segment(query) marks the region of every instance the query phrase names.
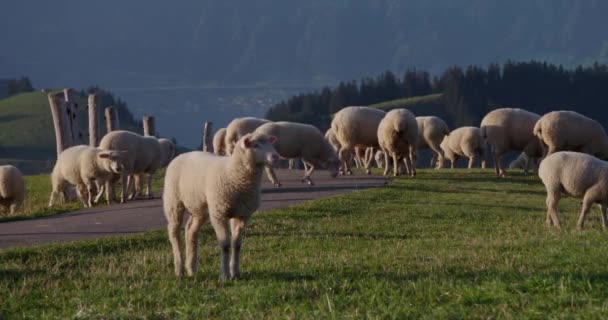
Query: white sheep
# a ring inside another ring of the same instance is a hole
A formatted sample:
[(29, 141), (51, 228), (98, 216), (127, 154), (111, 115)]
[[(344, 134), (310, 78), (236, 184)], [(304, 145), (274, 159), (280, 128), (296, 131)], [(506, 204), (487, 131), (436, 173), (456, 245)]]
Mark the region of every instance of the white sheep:
[[(482, 119), (480, 127), (483, 138), (491, 145), (496, 174), (500, 176), (507, 176), (501, 161), (504, 154), (511, 150), (524, 152), (531, 158), (537, 158), (542, 157), (542, 149), (538, 140), (533, 133), (535, 123), (540, 119), (540, 115), (518, 108), (500, 108), (490, 112)], [(531, 161), (528, 161), (523, 172), (527, 175)]]
[[(313, 183), (310, 177), (316, 167), (320, 167), (328, 169), (332, 178), (337, 175), (340, 163), (334, 148), (325, 138), (321, 131), (312, 125), (289, 122), (269, 122), (257, 128), (254, 133), (277, 137), (278, 141), (273, 145), (277, 152), (283, 159), (300, 158), (305, 166), (305, 172), (302, 181), (312, 185)], [(275, 186), (280, 186), (281, 184), (276, 177), (274, 171), (271, 167), (267, 167), (266, 170), (269, 178)]]
[(549, 155), (558, 151), (578, 151), (590, 154), (603, 159), (608, 159), (608, 137), (602, 125), (592, 119), (572, 111), (555, 111), (543, 115), (536, 123), (533, 130), (534, 135), (541, 140), (546, 149), (546, 154)]
[(252, 132), (260, 126), (271, 121), (264, 119), (257, 118), (253, 117), (245, 117), (241, 118), (236, 118), (230, 122), (226, 129), (224, 144), (226, 154), (230, 155), (237, 141), (243, 136), (248, 133)]
[[(170, 140), (165, 138), (159, 138), (158, 141), (160, 145), (161, 153), (160, 167), (166, 167), (171, 161), (175, 156), (176, 152), (176, 147), (174, 143)], [(151, 198), (151, 191), (152, 175), (144, 173), (134, 174), (134, 180), (135, 191), (134, 196), (137, 196), (141, 194), (144, 188), (144, 182), (146, 187), (146, 194)]]
[(531, 164), (531, 168), (529, 168), (533, 171), (537, 171), (539, 166), (540, 158), (535, 158), (531, 159), (525, 152), (521, 152), (517, 158), (510, 162), (508, 168), (511, 169), (525, 169), (527, 164), (530, 167), (530, 163)]
[(473, 168), (476, 157), (481, 157), (481, 167), (486, 168), (486, 145), (485, 141), (481, 135), (480, 129), (476, 127), (462, 127), (454, 130), (447, 136), (446, 135), (441, 144), (441, 147), (444, 153), (444, 157), (450, 160), (451, 164), (451, 168), (454, 168), (457, 161), (460, 157), (469, 157), (468, 167), (469, 169)]
[(220, 128), (215, 134), (213, 138), (213, 152), (217, 155), (226, 155), (225, 144), (225, 138), (227, 129), (225, 128)]
[[(64, 202), (66, 197), (65, 193), (67, 185), (72, 185), (76, 187), (77, 194), (85, 207), (92, 207), (94, 203), (98, 202), (103, 193), (103, 185), (111, 179), (114, 174), (120, 174), (123, 170), (124, 152), (113, 150), (103, 150), (85, 145), (79, 145), (67, 149), (61, 152), (58, 158), (51, 175), (52, 189), (48, 207), (52, 207), (55, 203), (57, 196), (60, 196), (60, 201)], [(100, 193), (93, 199), (96, 190)]]
[[(121, 203), (125, 203), (128, 197), (129, 192), (133, 191), (130, 198), (134, 198), (138, 195), (134, 187), (134, 174), (144, 174), (148, 176), (147, 183), (147, 188), (150, 192), (151, 186), (152, 176), (158, 168), (160, 168), (162, 153), (160, 143), (155, 137), (149, 136), (142, 136), (136, 133), (120, 130), (107, 133), (102, 139), (99, 146), (103, 150), (120, 150), (125, 151), (124, 156), (124, 169), (120, 175), (122, 186)], [(114, 187), (112, 181), (107, 184), (106, 192), (109, 194), (109, 199), (113, 200), (114, 194)], [(151, 197), (151, 193), (147, 193), (148, 197)]]
[(13, 216), (21, 207), (26, 194), (25, 182), (22, 174), (19, 169), (11, 165), (2, 165), (0, 168), (0, 207), (1, 211), (8, 212)]
[(391, 162), (389, 162), (389, 155), (392, 159), (393, 171), (394, 176), (399, 176), (399, 164), (401, 159), (403, 159), (409, 175), (416, 176), (416, 147), (419, 134), (416, 118), (408, 109), (395, 109), (388, 112), (378, 125), (377, 134), (379, 145), (384, 153), (385, 164), (384, 175), (388, 175)]
[(548, 155), (540, 164), (538, 174), (546, 188), (547, 194), (546, 202), (547, 208), (547, 216), (546, 220), (548, 225), (554, 225), (560, 229), (561, 225), (558, 215), (558, 203), (563, 193), (578, 198), (582, 198), (582, 209), (576, 227), (582, 231), (585, 218), (591, 206), (596, 202), (600, 205), (602, 220), (602, 225), (605, 230), (608, 226), (608, 163), (585, 153), (562, 151)]
[(180, 230), (183, 221), (184, 211), (188, 210), (190, 217), (185, 227), (186, 255), (186, 271), (189, 276), (194, 275), (197, 269), (198, 239), (200, 228), (209, 220), (215, 231), (221, 251), (221, 262), (220, 275), (221, 279), (237, 279), (240, 275), (240, 256), (241, 244), (245, 229), (253, 213), (258, 209), (261, 199), (261, 182), (264, 166), (277, 164), (280, 158), (272, 145), (277, 137), (260, 134), (247, 134), (238, 141), (231, 156), (225, 157), (198, 151), (185, 153), (175, 158), (168, 167), (165, 178), (163, 200), (164, 213), (168, 222), (168, 233), (173, 252), (175, 272), (177, 276), (182, 276), (183, 270)]
[[(349, 161), (353, 152), (356, 147), (365, 148), (379, 148), (377, 132), (379, 123), (387, 113), (378, 109), (366, 107), (352, 106), (343, 109), (334, 115), (331, 125), (331, 129), (335, 135), (341, 146), (341, 148), (338, 154), (339, 158), (343, 163), (346, 173), (351, 174)], [(374, 149), (372, 149), (365, 161), (364, 166), (368, 174), (371, 174), (370, 166), (373, 159), (373, 155)]]
[(445, 136), (449, 135), (449, 129), (446, 123), (438, 117), (434, 116), (421, 116), (416, 118), (419, 131), (418, 143), (417, 144), (417, 150), (430, 149), (432, 154), (430, 167), (442, 168), (444, 160), (443, 157), (443, 152), (440, 145)]

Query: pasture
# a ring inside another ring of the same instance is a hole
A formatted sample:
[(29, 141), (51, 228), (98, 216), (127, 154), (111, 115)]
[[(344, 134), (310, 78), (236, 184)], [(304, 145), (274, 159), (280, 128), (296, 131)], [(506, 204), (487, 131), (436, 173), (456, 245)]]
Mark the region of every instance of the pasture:
[(243, 244), (242, 259), (243, 279), (219, 283), (219, 251), (211, 226), (205, 225), (201, 235), (198, 274), (192, 278), (175, 279), (170, 247), (165, 230), (141, 235), (0, 251), (0, 318), (242, 318), (249, 319), (272, 318), (432, 318), (604, 318), (608, 316), (608, 276), (606, 234), (602, 231), (597, 207), (588, 217), (585, 232), (574, 231), (580, 205), (576, 199), (566, 198), (559, 203), (564, 229), (560, 231), (545, 226), (545, 191), (537, 176), (514, 175), (506, 179), (495, 178), (493, 170), (420, 170), (417, 178), (398, 178), (388, 186), (305, 203), (286, 209), (279, 209), (255, 215)]

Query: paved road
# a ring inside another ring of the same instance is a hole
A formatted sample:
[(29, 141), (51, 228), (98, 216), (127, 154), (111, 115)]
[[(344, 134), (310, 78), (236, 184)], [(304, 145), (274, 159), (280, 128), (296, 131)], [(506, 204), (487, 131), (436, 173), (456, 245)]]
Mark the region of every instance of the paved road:
[[(101, 206), (93, 208), (83, 209), (72, 213), (31, 220), (0, 223), (0, 248), (6, 248), (18, 246), (26, 246), (50, 242), (79, 240), (137, 233), (153, 230), (164, 229), (166, 225), (166, 221), (162, 211), (161, 199), (135, 201), (122, 205)], [(322, 171), (316, 172), (313, 177), (316, 185), (310, 186), (300, 183), (301, 170), (277, 170), (277, 175), (284, 185), (280, 188), (274, 188), (264, 176), (263, 181), (262, 202), (260, 211), (290, 206), (299, 202), (321, 198), (349, 192), (356, 190), (384, 185), (388, 181), (384, 178), (376, 176), (350, 176), (331, 179), (327, 173)]]

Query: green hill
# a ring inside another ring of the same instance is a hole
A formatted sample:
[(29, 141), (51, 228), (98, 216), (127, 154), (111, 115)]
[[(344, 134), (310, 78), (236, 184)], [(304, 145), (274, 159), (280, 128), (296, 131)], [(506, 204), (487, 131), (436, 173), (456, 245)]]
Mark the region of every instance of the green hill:
[(443, 104), (442, 98), (444, 94), (439, 93), (422, 96), (419, 96), (399, 99), (388, 101), (383, 102), (370, 105), (369, 107), (381, 109), (387, 111), (397, 108), (409, 108), (411, 109), (416, 108), (433, 107), (437, 107)]
[[(47, 95), (42, 92), (30, 92), (16, 95), (0, 100), (0, 161), (5, 162), (9, 159), (19, 159), (18, 163), (33, 165), (38, 161), (41, 166), (50, 161), (54, 160), (56, 155), (54, 130)], [(79, 131), (82, 135), (77, 141), (81, 143), (88, 143), (86, 97), (82, 94), (77, 94)], [(140, 131), (140, 124), (127, 117), (120, 117), (119, 110), (120, 127), (129, 130)], [(99, 106), (100, 112), (107, 106), (103, 101)], [(100, 116), (101, 121), (104, 116)]]

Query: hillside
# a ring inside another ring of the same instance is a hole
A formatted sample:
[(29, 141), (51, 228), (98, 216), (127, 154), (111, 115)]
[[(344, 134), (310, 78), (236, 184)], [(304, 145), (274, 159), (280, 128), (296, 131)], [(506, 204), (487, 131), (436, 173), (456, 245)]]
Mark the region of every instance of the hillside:
[[(388, 69), (401, 72), (410, 66), (436, 72), (452, 65), (485, 64), (513, 60), (540, 59), (569, 66), (597, 61), (608, 63), (608, 36), (605, 15), (608, 10), (607, 1), (529, 0), (473, 0), (343, 1), (327, 0), (293, 1), (274, 0), (246, 1), (185, 0), (176, 2), (158, 0), (136, 1), (109, 0), (100, 2), (57, 0), (50, 1), (5, 1), (0, 12), (0, 36), (6, 44), (0, 54), (0, 77), (27, 73), (36, 82), (51, 86), (65, 85), (82, 86), (94, 82), (111, 88), (207, 84), (332, 83), (337, 80), (350, 79)], [(58, 41), (64, 43), (70, 50), (47, 50), (57, 46)], [(103, 18), (104, 23), (91, 23), (91, 15)], [(70, 19), (57, 19), (67, 15)]]
[[(31, 92), (13, 96), (0, 100), (0, 159), (20, 159), (40, 161), (54, 160), (56, 155), (55, 146), (55, 137), (47, 95), (41, 92)], [(82, 95), (77, 95), (77, 102), (79, 106), (78, 113), (83, 143), (88, 142), (86, 104), (86, 97)], [(121, 128), (137, 131), (141, 130), (139, 124), (126, 117), (120, 119)], [(108, 105), (99, 104), (102, 108)], [(100, 122), (104, 117), (100, 117)]]

